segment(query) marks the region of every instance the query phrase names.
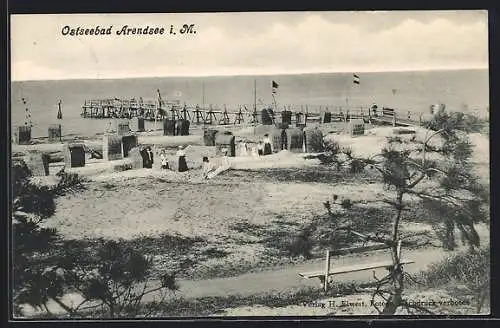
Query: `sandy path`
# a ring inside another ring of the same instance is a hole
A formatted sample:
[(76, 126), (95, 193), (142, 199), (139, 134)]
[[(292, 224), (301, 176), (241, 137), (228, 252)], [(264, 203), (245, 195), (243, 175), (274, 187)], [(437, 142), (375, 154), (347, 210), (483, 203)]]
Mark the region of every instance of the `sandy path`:
[[(285, 291), (308, 286), (321, 286), (319, 279), (306, 279), (299, 276), (300, 272), (322, 271), (324, 264), (323, 259), (315, 259), (297, 265), (284, 267), (279, 269), (245, 274), (235, 277), (211, 279), (194, 281), (184, 280), (179, 281), (180, 289), (178, 294), (188, 298), (193, 298), (211, 296), (225, 296), (238, 294), (243, 296), (247, 296), (262, 293)], [(406, 265), (406, 271), (410, 273), (416, 273), (427, 268), (431, 264), (441, 260), (455, 252), (446, 251), (440, 248), (428, 248), (403, 252), (403, 258), (415, 261), (415, 263)], [(375, 251), (370, 253), (331, 257), (331, 267), (375, 262), (389, 260), (391, 255), (386, 251)], [(362, 271), (345, 274), (340, 274), (333, 277), (333, 281), (341, 282), (360, 281), (369, 281), (373, 279), (372, 271)], [(375, 274), (379, 277), (384, 275), (386, 269), (377, 269)], [(483, 236), (487, 230), (481, 229)]]
[[(220, 278), (201, 280), (178, 280), (180, 289), (169, 297), (183, 297), (189, 299), (212, 296), (226, 297), (232, 295), (249, 296), (259, 294), (295, 290), (305, 287), (317, 287), (321, 286), (319, 279), (306, 279), (299, 276), (299, 272), (316, 271), (322, 270), (324, 262), (320, 259), (315, 259), (296, 265), (290, 265), (277, 269), (245, 274), (234, 277)], [(406, 266), (406, 271), (410, 273), (416, 273), (427, 268), (431, 264), (437, 262), (457, 251), (451, 252), (438, 248), (428, 248), (403, 252), (403, 257), (416, 262)], [(389, 259), (389, 252), (381, 250), (362, 254), (355, 254), (344, 256), (336, 256), (331, 258), (331, 267), (375, 262)], [(337, 282), (370, 281), (374, 278), (371, 270), (337, 275), (332, 278)], [(78, 294), (68, 294), (63, 297), (63, 301), (68, 304), (77, 304), (82, 300)], [(54, 313), (65, 313), (56, 303), (49, 301), (49, 309)], [(152, 301), (160, 295), (152, 293), (144, 297), (144, 302)], [(484, 227), (480, 227), (479, 231), (483, 238), (487, 238), (488, 230)], [(379, 278), (385, 273), (385, 269), (377, 269), (375, 273)], [(26, 307), (27, 314), (36, 315), (37, 313)], [(152, 282), (150, 286), (157, 286), (159, 282)], [(259, 315), (258, 311), (253, 313), (245, 315)]]

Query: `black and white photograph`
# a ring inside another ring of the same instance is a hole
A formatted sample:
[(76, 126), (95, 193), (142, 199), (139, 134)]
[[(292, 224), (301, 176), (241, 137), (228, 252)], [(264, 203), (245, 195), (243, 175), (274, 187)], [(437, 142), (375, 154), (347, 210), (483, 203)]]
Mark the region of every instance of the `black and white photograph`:
[(484, 10), (402, 11), (307, 11), (175, 13), (10, 14), (10, 182), (10, 320), (190, 319), (269, 318), (289, 317), (318, 318), (490, 315), (490, 158), (488, 12)]

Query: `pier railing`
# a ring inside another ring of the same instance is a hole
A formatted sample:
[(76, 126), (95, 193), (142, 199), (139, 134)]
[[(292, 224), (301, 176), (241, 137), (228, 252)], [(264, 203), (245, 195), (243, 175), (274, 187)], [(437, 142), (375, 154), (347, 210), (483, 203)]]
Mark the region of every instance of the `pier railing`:
[(160, 105), (159, 101), (145, 101), (141, 99), (124, 99), (111, 98), (107, 99), (91, 99), (84, 102), (81, 116), (87, 118), (128, 118), (141, 117), (147, 120), (164, 119), (185, 119), (197, 124), (231, 124), (256, 123), (262, 121), (262, 109), (271, 109), (272, 119), (279, 122), (283, 112), (291, 112), (292, 121), (298, 120), (297, 115), (304, 115), (306, 121), (318, 121), (323, 123), (326, 112), (332, 121), (347, 121), (353, 119), (359, 119), (381, 121), (395, 124), (399, 123), (407, 125), (418, 124), (422, 121), (423, 117), (421, 113), (386, 108), (350, 105), (299, 105), (287, 104), (276, 106), (272, 104), (260, 104), (256, 106), (252, 104), (195, 104), (181, 103), (177, 101), (162, 101)]

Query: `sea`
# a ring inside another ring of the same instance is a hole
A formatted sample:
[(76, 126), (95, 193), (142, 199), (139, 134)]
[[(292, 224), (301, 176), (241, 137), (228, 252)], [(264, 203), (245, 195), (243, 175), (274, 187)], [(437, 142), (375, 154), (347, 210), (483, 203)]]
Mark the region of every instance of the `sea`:
[[(32, 125), (32, 137), (47, 137), (49, 125), (62, 124), (63, 135), (77, 135), (88, 137), (104, 132), (110, 125), (110, 120), (82, 118), (80, 114), (85, 100), (107, 98), (138, 99), (142, 97), (144, 101), (156, 101), (158, 89), (163, 100), (177, 100), (190, 106), (197, 104), (207, 108), (211, 105), (213, 109), (227, 108), (228, 112), (238, 111), (240, 107), (252, 110), (256, 98), (257, 110), (272, 104), (280, 110), (285, 108), (297, 111), (306, 109), (310, 112), (318, 112), (325, 109), (334, 110), (340, 108), (367, 108), (374, 103), (406, 112), (428, 113), (432, 104), (445, 104), (450, 111), (462, 111), (472, 113), (487, 118), (489, 114), (489, 74), (487, 69), (464, 69), (460, 70), (446, 70), (358, 73), (360, 84), (353, 83), (353, 73), (333, 73), (286, 75), (246, 76), (176, 77), (165, 77), (110, 79), (55, 80), (35, 81), (12, 81), (11, 86), (11, 131), (30, 120)], [(58, 104), (61, 100), (63, 119), (57, 120)], [(273, 100), (272, 81), (278, 84)], [(152, 129), (154, 122), (146, 122), (146, 129)], [(26, 113), (30, 114), (27, 120)]]

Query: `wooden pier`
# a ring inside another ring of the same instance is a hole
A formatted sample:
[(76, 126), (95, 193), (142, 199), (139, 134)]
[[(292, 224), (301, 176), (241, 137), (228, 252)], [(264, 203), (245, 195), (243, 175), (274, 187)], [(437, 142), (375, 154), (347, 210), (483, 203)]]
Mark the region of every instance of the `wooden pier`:
[[(409, 111), (399, 111), (388, 108), (379, 108), (375, 110), (365, 107), (317, 106), (302, 105), (298, 106), (286, 105), (276, 108), (272, 105), (262, 105), (259, 111), (255, 105), (202, 105), (182, 104), (178, 101), (161, 101), (161, 105), (156, 101), (145, 101), (141, 98), (126, 99), (110, 98), (108, 99), (87, 100), (83, 103), (81, 116), (85, 118), (107, 119), (112, 118), (129, 118), (140, 117), (150, 121), (168, 119), (177, 120), (181, 119), (188, 120), (193, 124), (214, 125), (230, 125), (262, 123), (262, 110), (271, 112), (273, 122), (278, 123), (282, 122), (282, 113), (286, 111), (291, 112), (293, 122), (299, 114), (304, 116), (305, 123), (310, 122), (324, 123), (331, 122), (347, 122), (353, 119), (362, 119), (366, 122), (399, 125), (419, 125), (422, 121), (422, 114)], [(328, 116), (328, 121), (324, 120)]]

